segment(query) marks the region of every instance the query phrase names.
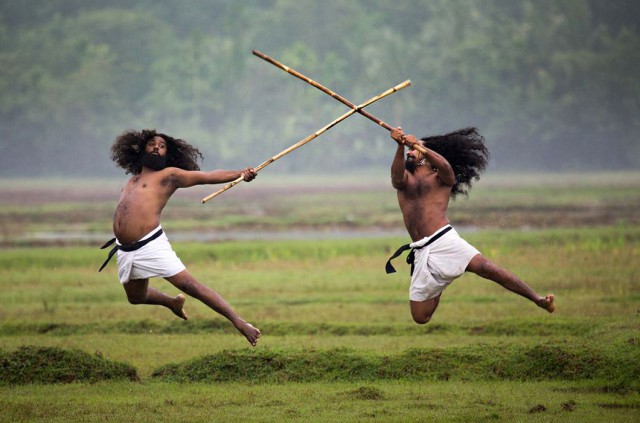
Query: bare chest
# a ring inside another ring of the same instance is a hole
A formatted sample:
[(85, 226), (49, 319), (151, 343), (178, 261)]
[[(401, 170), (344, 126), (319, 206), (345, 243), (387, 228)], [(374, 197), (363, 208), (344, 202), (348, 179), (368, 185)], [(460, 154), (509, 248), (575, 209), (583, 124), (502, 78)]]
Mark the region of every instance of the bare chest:
[(116, 220), (120, 221), (127, 220), (148, 219), (152, 216), (158, 216), (166, 204), (171, 194), (167, 187), (152, 178), (145, 178), (139, 175), (130, 179), (123, 189), (119, 200), (116, 212)]

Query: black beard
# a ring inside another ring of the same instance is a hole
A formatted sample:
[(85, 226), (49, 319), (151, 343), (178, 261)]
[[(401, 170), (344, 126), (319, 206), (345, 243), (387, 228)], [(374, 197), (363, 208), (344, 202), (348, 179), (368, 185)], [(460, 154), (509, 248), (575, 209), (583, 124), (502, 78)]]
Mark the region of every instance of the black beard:
[(141, 156), (139, 161), (140, 165), (151, 169), (157, 171), (164, 169), (166, 166), (167, 158), (159, 155), (153, 154), (147, 152), (143, 152), (142, 156)]
[(427, 162), (425, 158), (424, 158), (419, 161), (417, 161), (413, 159), (407, 159), (405, 162), (405, 169), (411, 173), (413, 173), (417, 167), (425, 165)]
[(413, 173), (417, 167), (416, 164), (415, 160), (406, 160), (405, 163), (405, 169), (410, 172)]

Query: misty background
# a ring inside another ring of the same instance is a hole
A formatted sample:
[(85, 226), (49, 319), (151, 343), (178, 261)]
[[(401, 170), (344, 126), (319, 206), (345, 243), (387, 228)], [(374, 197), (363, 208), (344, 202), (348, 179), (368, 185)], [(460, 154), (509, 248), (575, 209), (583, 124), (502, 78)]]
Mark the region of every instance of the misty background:
[[(0, 3), (0, 177), (51, 176), (101, 177), (124, 174), (110, 159), (110, 145), (118, 134), (129, 129), (155, 128), (196, 145), (206, 157), (202, 169), (253, 167), (326, 125), (349, 109), (329, 96), (251, 54), (255, 48), (315, 80), (357, 104), (409, 78), (413, 85), (372, 105), (367, 110), (389, 124), (421, 137), (475, 125), (487, 139), (493, 169), (508, 171), (585, 171), (639, 169), (640, 155), (640, 2), (632, 0), (247, 0), (239, 1), (217, 0), (7, 0)], [(272, 165), (268, 171), (334, 173), (388, 166), (396, 148), (387, 131), (361, 116), (354, 115), (307, 145)]]

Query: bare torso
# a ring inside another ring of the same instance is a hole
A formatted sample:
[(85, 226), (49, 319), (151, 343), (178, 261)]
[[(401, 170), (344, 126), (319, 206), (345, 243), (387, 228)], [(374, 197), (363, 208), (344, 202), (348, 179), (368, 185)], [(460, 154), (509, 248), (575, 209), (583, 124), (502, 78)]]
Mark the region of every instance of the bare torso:
[(113, 223), (114, 234), (120, 243), (128, 244), (138, 241), (159, 225), (161, 213), (171, 196), (177, 189), (176, 183), (172, 180), (173, 168), (166, 168), (160, 171), (144, 172), (131, 178), (123, 189), (116, 210)]
[(414, 173), (407, 176), (406, 183), (403, 189), (397, 191), (399, 205), (406, 228), (412, 240), (416, 241), (431, 235), (439, 229), (449, 223), (446, 213), (452, 187), (442, 184), (437, 172), (424, 166), (420, 168)]
[(162, 211), (170, 198), (178, 188), (185, 188), (197, 185), (226, 183), (241, 177), (247, 182), (255, 179), (256, 173), (252, 168), (240, 170), (189, 171), (174, 167), (168, 167), (158, 171), (143, 167), (141, 173), (132, 177), (123, 188), (114, 216), (113, 227), (114, 234), (121, 244), (130, 244), (138, 241), (159, 225)]
[(431, 235), (449, 222), (446, 214), (452, 189), (456, 181), (454, 172), (448, 161), (438, 153), (423, 146), (423, 154), (411, 148), (404, 156), (405, 149), (403, 145), (419, 145), (418, 140), (412, 135), (404, 135), (400, 128), (392, 130), (391, 137), (399, 143), (391, 167), (391, 174), (392, 184), (397, 190), (398, 201), (408, 233), (413, 241), (417, 241)]

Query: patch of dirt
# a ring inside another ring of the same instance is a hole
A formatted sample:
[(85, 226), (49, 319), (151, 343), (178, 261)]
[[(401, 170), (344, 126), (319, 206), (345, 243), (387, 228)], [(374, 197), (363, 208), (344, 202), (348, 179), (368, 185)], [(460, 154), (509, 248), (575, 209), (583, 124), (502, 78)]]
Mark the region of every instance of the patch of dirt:
[[(302, 181), (292, 179), (290, 183), (256, 182), (249, 184), (241, 184), (203, 205), (200, 200), (221, 186), (202, 186), (177, 191), (163, 214), (164, 221), (184, 222), (176, 231), (192, 232), (217, 239), (233, 239), (237, 235), (262, 233), (271, 235), (275, 233), (336, 234), (363, 236), (367, 234), (403, 233), (404, 228), (393, 188), (383, 180), (352, 179), (344, 182)], [(57, 181), (44, 185), (34, 181), (0, 185), (0, 246), (22, 245), (77, 244), (94, 243), (93, 237), (109, 232), (110, 224), (124, 180), (65, 182)], [(559, 206), (542, 203), (502, 206), (490, 202), (466, 201), (463, 197), (450, 204), (449, 220), (457, 227), (467, 229), (529, 229), (563, 227), (582, 227), (624, 224), (640, 225), (637, 198), (626, 201), (599, 201), (595, 193), (594, 197)], [(61, 237), (33, 237), (34, 232), (88, 234), (86, 238)]]

